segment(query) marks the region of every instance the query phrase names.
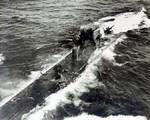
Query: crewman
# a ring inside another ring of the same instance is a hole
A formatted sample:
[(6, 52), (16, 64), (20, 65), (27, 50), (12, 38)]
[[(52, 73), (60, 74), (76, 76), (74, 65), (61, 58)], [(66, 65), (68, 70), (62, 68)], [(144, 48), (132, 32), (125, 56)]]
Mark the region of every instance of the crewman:
[(110, 26), (112, 27), (106, 27), (108, 28), (104, 29), (104, 33), (107, 34), (111, 34), (112, 32), (112, 28), (115, 26)]

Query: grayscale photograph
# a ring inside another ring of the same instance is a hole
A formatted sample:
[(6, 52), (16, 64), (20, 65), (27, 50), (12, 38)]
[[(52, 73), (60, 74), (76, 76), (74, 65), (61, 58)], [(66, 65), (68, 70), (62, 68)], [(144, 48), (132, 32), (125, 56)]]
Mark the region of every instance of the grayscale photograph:
[(1, 0), (0, 3), (0, 120), (150, 120), (150, 0)]

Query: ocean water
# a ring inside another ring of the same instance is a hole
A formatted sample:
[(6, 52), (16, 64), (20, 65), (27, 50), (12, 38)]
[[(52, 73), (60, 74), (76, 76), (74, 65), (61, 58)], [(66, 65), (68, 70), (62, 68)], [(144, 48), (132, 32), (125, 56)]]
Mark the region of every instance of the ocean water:
[[(92, 24), (99, 24), (99, 29), (102, 35), (102, 38), (108, 38), (104, 42), (102, 47), (98, 48), (94, 51), (89, 59), (88, 64), (85, 70), (76, 80), (76, 81), (70, 84), (65, 88), (49, 96), (45, 99), (45, 103), (41, 106), (37, 106), (28, 113), (23, 115), (22, 120), (62, 120), (79, 120), (83, 119), (86, 120), (95, 119), (100, 120), (102, 119), (111, 120), (115, 119), (120, 120), (128, 119), (135, 120), (135, 119), (142, 120), (148, 120), (150, 115), (149, 100), (150, 96), (149, 95), (149, 73), (149, 56), (145, 55), (150, 52), (147, 48), (149, 45), (149, 39), (147, 35), (143, 35), (149, 31), (150, 24), (150, 20), (146, 14), (146, 10), (147, 9), (143, 8), (137, 12), (126, 12), (118, 14), (114, 16), (108, 16), (98, 20), (98, 21)], [(110, 35), (106, 35), (103, 33), (103, 29), (111, 25), (114, 25), (113, 29), (113, 33)], [(142, 52), (142, 48), (145, 52)]]
[[(70, 0), (40, 0), (34, 1), (30, 0), (24, 1), (14, 0), (2, 0), (0, 4), (0, 84), (0, 92), (1, 106), (14, 95), (26, 86), (26, 85), (40, 77), (42, 71), (47, 71), (50, 67), (61, 59), (72, 47), (72, 40), (79, 30), (80, 26), (96, 22), (100, 22), (104, 19), (108, 19), (108, 16), (113, 16), (116, 20), (112, 22), (107, 22), (103, 24), (100, 29), (108, 26), (114, 24), (113, 32), (115, 31), (113, 36), (107, 36), (110, 41), (105, 41), (103, 47), (96, 49), (89, 60), (89, 63), (86, 69), (76, 81), (75, 83), (72, 83), (65, 88), (53, 94), (46, 98), (46, 103), (41, 107), (38, 106), (30, 112), (23, 116), (23, 119), (32, 120), (46, 120), (50, 119), (54, 120), (73, 119), (67, 117), (78, 116), (87, 119), (88, 114), (98, 116), (94, 119), (104, 119), (100, 117), (108, 117), (108, 119), (113, 119), (124, 120), (123, 117), (134, 119), (144, 120), (148, 117), (150, 117), (150, 80), (149, 72), (150, 74), (150, 51), (149, 47), (150, 43), (149, 34), (150, 36), (149, 22), (150, 4), (149, 0)], [(107, 116), (114, 115), (114, 117), (109, 117)], [(122, 115), (122, 117), (118, 116), (116, 115)]]

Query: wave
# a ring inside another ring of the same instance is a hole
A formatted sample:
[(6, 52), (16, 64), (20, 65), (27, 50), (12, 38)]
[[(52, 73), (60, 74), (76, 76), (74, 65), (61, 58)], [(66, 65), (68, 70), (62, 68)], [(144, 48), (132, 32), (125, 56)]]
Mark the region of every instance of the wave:
[(147, 120), (147, 118), (143, 116), (127, 116), (123, 115), (113, 116), (109, 116), (105, 118), (100, 117), (92, 115), (89, 115), (85, 113), (82, 114), (76, 117), (71, 117), (63, 119), (66, 120)]
[[(104, 46), (100, 48), (98, 48), (94, 51), (89, 59), (88, 64), (86, 67), (85, 71), (79, 75), (75, 82), (74, 82), (70, 84), (65, 88), (53, 94), (52, 94), (45, 99), (46, 102), (41, 106), (38, 106), (32, 110), (28, 113), (22, 116), (22, 120), (41, 120), (45, 118), (46, 114), (50, 114), (54, 112), (59, 106), (63, 106), (66, 104), (72, 104), (77, 107), (79, 107), (81, 102), (80, 96), (84, 93), (89, 91), (89, 89), (99, 87), (97, 88), (104, 87), (106, 86), (103, 83), (98, 80), (98, 72), (96, 71), (101, 71), (103, 70), (103, 66), (104, 60), (106, 60), (111, 64), (118, 65), (120, 65), (115, 62), (114, 56), (115, 58), (116, 53), (114, 53), (115, 46), (124, 40), (126, 37), (124, 33), (125, 32), (129, 30), (145, 28), (150, 27), (150, 21), (147, 17), (145, 13), (146, 9), (145, 11), (144, 7), (141, 11), (136, 13), (134, 12), (123, 13), (115, 16), (106, 17), (101, 19), (97, 22), (93, 23), (99, 26), (100, 33), (102, 34), (102, 38), (107, 38), (110, 40), (104, 42)], [(109, 35), (105, 35), (103, 31), (104, 31), (105, 28), (110, 27), (113, 25), (113, 34)], [(131, 118), (138, 118), (142, 120), (146, 120), (142, 117), (131, 117)], [(125, 118), (130, 118), (129, 116)], [(125, 27), (125, 29), (122, 28)], [(121, 120), (123, 119), (118, 119)]]
[(102, 34), (102, 36), (105, 36), (104, 31), (107, 27), (112, 27), (112, 30), (114, 34), (116, 34), (129, 31), (130, 30), (137, 29), (141, 28), (150, 27), (150, 21), (145, 13), (146, 12), (145, 8), (144, 9), (143, 7), (141, 11), (136, 13), (137, 12), (129, 12), (121, 14), (115, 16), (111, 16), (105, 17), (101, 19), (98, 20), (100, 21), (93, 23), (100, 26), (100, 31)]
[[(41, 66), (42, 69), (38, 71), (31, 71), (30, 76), (29, 74), (28, 79), (24, 80), (20, 81), (22, 82), (19, 81), (19, 83), (16, 83), (18, 85), (11, 85), (15, 83), (11, 82), (7, 83), (7, 85), (5, 85), (10, 87), (9, 88), (8, 90), (8, 87), (7, 88), (0, 88), (0, 93), (2, 98), (1, 98), (2, 100), (0, 102), (0, 107), (1, 107), (9, 101), (19, 93), (25, 88), (31, 84), (33, 82), (38, 79), (50, 69), (61, 61), (69, 54), (71, 53), (69, 52), (63, 52), (59, 54), (55, 54), (51, 56), (51, 60), (53, 58), (55, 58), (55, 63), (51, 63), (45, 64)], [(15, 88), (13, 87), (12, 89), (10, 86), (15, 86)]]
[[(105, 46), (101, 48), (96, 50), (95, 52), (96, 54), (93, 55), (89, 58), (95, 58), (95, 56), (98, 52), (99, 57), (98, 55), (97, 59), (91, 61), (88, 65), (85, 70), (76, 80), (76, 82), (72, 83), (62, 90), (58, 91), (58, 92), (53, 94), (46, 98), (46, 102), (44, 106), (40, 107), (38, 106), (34, 109), (28, 114), (23, 116), (22, 120), (32, 120), (36, 119), (37, 120), (41, 120), (44, 118), (44, 114), (48, 111), (51, 111), (57, 109), (58, 106), (66, 104), (72, 103), (76, 106), (79, 106), (81, 101), (79, 98), (83, 93), (88, 92), (90, 88), (101, 87), (105, 87), (105, 86), (101, 81), (100, 83), (97, 77), (97, 73), (98, 69), (102, 67), (103, 61), (102, 63), (103, 57), (101, 56), (107, 49), (107, 47)], [(121, 37), (113, 43), (118, 44), (116, 43), (121, 41), (119, 40), (123, 37), (121, 35)], [(73, 100), (68, 98), (69, 95), (74, 96)], [(111, 45), (114, 45), (112, 42), (111, 43)]]

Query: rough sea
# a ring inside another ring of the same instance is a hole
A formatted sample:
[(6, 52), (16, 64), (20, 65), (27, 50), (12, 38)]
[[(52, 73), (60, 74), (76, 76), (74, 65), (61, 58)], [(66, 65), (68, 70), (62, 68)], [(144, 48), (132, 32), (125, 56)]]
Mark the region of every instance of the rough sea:
[[(99, 24), (102, 37), (108, 38), (103, 41), (103, 45), (95, 50), (91, 55), (88, 61), (88, 64), (83, 72), (77, 78), (77, 79), (66, 87), (51, 95), (45, 98), (45, 102), (42, 106), (37, 106), (32, 110), (22, 116), (22, 120), (106, 120), (148, 120), (150, 117), (150, 40), (150, 0), (35, 0), (1, 0), (0, 5), (0, 106), (3, 105), (20, 91), (47, 71), (67, 53), (73, 46), (72, 40), (79, 31), (81, 26), (93, 23), (94, 24)], [(113, 25), (113, 35), (104, 36), (103, 29)]]

